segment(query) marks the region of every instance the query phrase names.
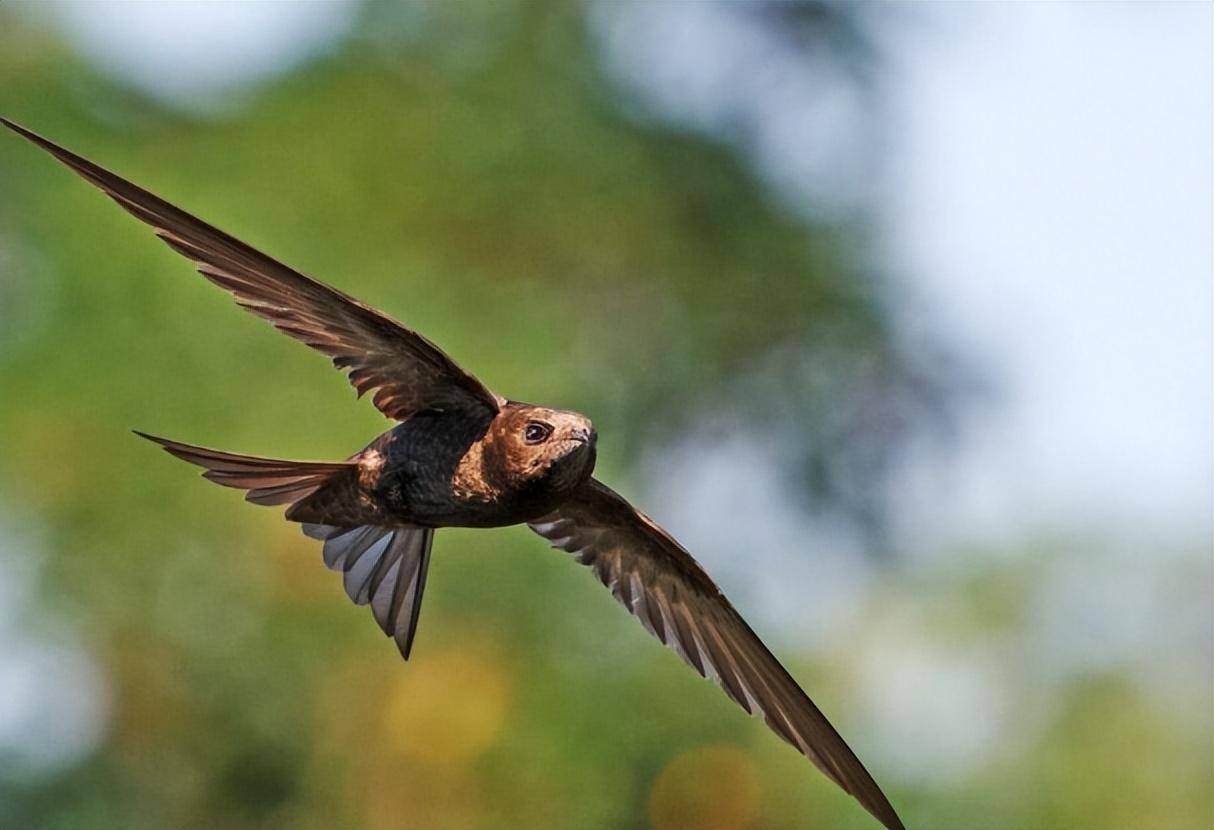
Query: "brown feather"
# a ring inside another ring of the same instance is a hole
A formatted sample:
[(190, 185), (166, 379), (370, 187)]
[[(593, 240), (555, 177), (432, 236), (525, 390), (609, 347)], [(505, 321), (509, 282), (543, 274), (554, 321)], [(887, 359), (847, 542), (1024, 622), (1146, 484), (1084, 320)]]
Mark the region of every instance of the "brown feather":
[(771, 729), (796, 747), (890, 830), (904, 830), (902, 822), (870, 774), (816, 706), (750, 628), (692, 556), (654, 522), (597, 480), (591, 479), (553, 513), (530, 523), (531, 528), (591, 567), (629, 611), (641, 618), (649, 631), (672, 648), (701, 675), (711, 677), (742, 709), (762, 716)]
[(203, 477), (222, 486), (246, 490), (246, 501), (265, 506), (289, 504), (288, 516), (318, 497), (329, 507), (323, 512), (328, 521), (353, 520), (365, 521), (379, 517), (357, 498), (357, 465), (352, 462), (299, 462), (240, 455), (186, 444), (136, 431), (138, 435), (160, 445), (168, 453), (187, 462), (204, 468)]
[(94, 163), (7, 119), (0, 118), (1, 123), (45, 150), (103, 192), (133, 216), (154, 227), (156, 235), (172, 249), (193, 262), (202, 276), (233, 294), (237, 303), (291, 336), (328, 355), (337, 367), (346, 371), (360, 395), (376, 388), (373, 403), (387, 416), (400, 421), (425, 408), (497, 412), (502, 402), (430, 341), (386, 315), (325, 284), (304, 275)]

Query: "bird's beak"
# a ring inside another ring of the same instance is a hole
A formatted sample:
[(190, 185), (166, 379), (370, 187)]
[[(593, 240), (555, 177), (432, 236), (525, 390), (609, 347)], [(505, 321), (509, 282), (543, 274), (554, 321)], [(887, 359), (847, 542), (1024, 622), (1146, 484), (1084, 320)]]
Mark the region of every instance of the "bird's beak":
[(571, 439), (580, 443), (593, 445), (597, 438), (597, 432), (593, 429), (579, 428), (572, 433)]

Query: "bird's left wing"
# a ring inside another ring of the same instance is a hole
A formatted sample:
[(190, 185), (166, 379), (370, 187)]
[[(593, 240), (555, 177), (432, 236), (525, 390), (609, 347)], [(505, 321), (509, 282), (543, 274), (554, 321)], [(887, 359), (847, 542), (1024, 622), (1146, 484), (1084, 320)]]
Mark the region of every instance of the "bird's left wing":
[(372, 402), (387, 416), (400, 421), (425, 408), (453, 409), (493, 415), (502, 402), (430, 341), (386, 315), (329, 286), (304, 275), (94, 163), (7, 119), (0, 118), (1, 123), (45, 150), (103, 192), (131, 214), (154, 228), (156, 235), (176, 251), (192, 261), (204, 277), (233, 294), (237, 303), (287, 334), (328, 355), (339, 369), (345, 370), (360, 395), (375, 389)]
[(748, 713), (760, 715), (777, 734), (792, 744), (890, 830), (903, 830), (903, 825), (875, 781), (829, 722), (747, 624), (692, 556), (659, 526), (602, 483), (592, 478), (556, 511), (529, 524), (533, 530), (590, 567), (615, 596), (655, 637), (670, 647), (703, 676), (710, 677)]

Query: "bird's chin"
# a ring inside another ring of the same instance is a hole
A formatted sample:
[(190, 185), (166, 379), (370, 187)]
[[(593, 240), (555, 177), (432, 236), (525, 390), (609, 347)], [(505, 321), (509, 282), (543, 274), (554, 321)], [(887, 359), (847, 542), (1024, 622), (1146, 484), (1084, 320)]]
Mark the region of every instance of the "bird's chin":
[(556, 488), (565, 491), (570, 491), (581, 485), (592, 474), (596, 459), (594, 444), (579, 440), (571, 440), (569, 450), (551, 468), (551, 481)]

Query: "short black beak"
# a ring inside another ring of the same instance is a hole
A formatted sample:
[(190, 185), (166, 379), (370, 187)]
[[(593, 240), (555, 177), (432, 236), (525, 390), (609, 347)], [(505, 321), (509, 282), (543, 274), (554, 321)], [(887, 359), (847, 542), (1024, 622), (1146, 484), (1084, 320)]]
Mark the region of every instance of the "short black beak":
[(597, 432), (593, 429), (577, 429), (572, 436), (573, 440), (583, 443), (593, 445), (597, 439)]

